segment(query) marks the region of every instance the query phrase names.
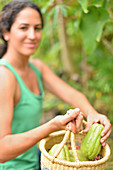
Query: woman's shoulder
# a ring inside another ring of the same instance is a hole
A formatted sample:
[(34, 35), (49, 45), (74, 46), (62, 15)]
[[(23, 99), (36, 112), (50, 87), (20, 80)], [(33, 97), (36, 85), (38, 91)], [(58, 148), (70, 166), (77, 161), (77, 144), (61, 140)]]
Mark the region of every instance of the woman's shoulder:
[(11, 70), (6, 67), (7, 66), (1, 65), (0, 66), (0, 77), (4, 77), (5, 80), (5, 78), (10, 79), (14, 79), (12, 80), (16, 79)]
[(30, 64), (31, 63), (42, 73), (45, 66), (45, 65), (41, 60), (33, 58), (32, 58), (30, 59), (29, 60)]
[(6, 67), (1, 65), (0, 66), (0, 86), (4, 86), (5, 88), (5, 86), (11, 90), (12, 88), (13, 90), (16, 84), (16, 79), (12, 72)]

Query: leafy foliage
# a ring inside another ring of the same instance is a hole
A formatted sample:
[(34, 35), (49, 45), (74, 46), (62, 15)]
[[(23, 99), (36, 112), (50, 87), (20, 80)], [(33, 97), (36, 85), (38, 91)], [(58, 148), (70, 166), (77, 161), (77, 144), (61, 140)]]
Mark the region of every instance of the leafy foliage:
[(109, 15), (106, 9), (105, 9), (101, 7), (95, 7), (93, 6), (89, 8), (89, 10), (88, 14), (83, 13), (82, 15), (80, 27), (82, 34), (83, 41), (84, 47), (85, 48), (87, 53), (90, 54), (96, 49), (97, 43), (98, 42), (100, 41), (104, 25), (110, 20)]
[(88, 6), (88, 0), (78, 0), (78, 1), (81, 5), (82, 8), (85, 13), (88, 13), (88, 8), (87, 10)]

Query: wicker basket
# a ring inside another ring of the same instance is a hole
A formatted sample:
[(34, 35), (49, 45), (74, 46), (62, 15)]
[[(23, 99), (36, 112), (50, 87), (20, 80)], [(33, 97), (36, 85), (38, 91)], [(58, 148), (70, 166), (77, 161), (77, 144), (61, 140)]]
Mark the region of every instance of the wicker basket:
[[(57, 131), (59, 132), (55, 132), (49, 135), (50, 136), (46, 138), (42, 140), (41, 140), (39, 145), (41, 152), (41, 170), (105, 170), (107, 161), (109, 159), (110, 153), (110, 149), (107, 143), (105, 147), (102, 147), (101, 152), (101, 153), (103, 157), (102, 159), (93, 161), (79, 161), (76, 152), (76, 146), (81, 144), (81, 142), (84, 136), (84, 134), (80, 133), (76, 133), (75, 136), (72, 132), (68, 131)], [(67, 144), (71, 143), (72, 150), (75, 158), (75, 162), (71, 162), (63, 160), (57, 159), (57, 157), (61, 150), (64, 145), (65, 144), (69, 145)], [(60, 143), (60, 149), (59, 147), (54, 156), (54, 157), (50, 155), (49, 154), (48, 152), (55, 143)]]

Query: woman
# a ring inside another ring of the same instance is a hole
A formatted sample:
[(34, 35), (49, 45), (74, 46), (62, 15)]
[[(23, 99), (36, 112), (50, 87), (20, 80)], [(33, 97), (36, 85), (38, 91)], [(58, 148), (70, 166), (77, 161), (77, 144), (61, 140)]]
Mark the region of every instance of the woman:
[[(5, 5), (0, 15), (0, 37), (3, 41), (3, 44), (1, 44), (0, 53), (1, 60), (0, 61), (0, 83), (1, 81), (0, 90), (0, 147), (1, 145), (0, 154), (0, 166), (2, 169), (15, 170), (29, 170), (38, 169), (38, 165), (36, 145), (38, 141), (45, 137), (50, 133), (62, 129), (67, 129), (72, 130), (72, 128), (67, 126), (68, 122), (72, 121), (74, 125), (76, 117), (76, 128), (79, 132), (82, 119), (79, 111), (83, 112), (83, 114), (87, 119), (87, 126), (83, 133), (87, 132), (89, 128), (94, 122), (98, 122), (102, 123), (105, 127), (102, 133), (101, 143), (104, 147), (106, 140), (110, 134), (111, 130), (111, 126), (110, 122), (107, 117), (103, 115), (96, 112), (96, 111), (90, 104), (84, 95), (71, 87), (64, 82), (55, 75), (44, 63), (37, 59), (30, 59), (30, 56), (35, 53), (41, 39), (41, 31), (43, 27), (43, 20), (42, 15), (39, 8), (32, 2), (25, 0), (14, 0)], [(69, 115), (67, 114), (63, 116), (58, 116), (41, 126), (39, 126), (40, 119), (42, 111), (43, 93), (43, 86), (48, 90), (66, 102), (74, 107), (78, 107), (79, 109), (70, 110)]]

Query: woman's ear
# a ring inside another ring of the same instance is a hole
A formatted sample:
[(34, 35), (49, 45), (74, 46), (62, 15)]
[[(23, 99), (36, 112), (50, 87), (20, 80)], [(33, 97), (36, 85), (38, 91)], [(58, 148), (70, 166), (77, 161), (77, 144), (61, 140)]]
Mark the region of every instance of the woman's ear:
[(5, 41), (9, 41), (9, 33), (6, 29), (3, 33), (3, 37)]

